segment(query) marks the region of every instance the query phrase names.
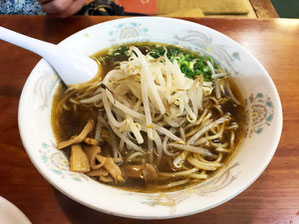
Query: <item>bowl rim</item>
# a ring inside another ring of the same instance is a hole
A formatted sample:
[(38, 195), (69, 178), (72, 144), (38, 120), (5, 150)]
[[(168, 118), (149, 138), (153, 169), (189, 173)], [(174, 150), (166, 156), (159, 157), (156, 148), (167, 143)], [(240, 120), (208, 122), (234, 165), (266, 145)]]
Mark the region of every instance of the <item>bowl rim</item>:
[[(175, 214), (148, 216), (145, 214), (135, 216), (130, 214), (121, 213), (116, 211), (106, 210), (104, 206), (100, 208), (79, 198), (65, 190), (60, 184), (55, 182), (40, 169), (38, 163), (34, 159), (31, 153), (34, 153), (26, 136), (27, 134), (23, 131), (24, 127), (22, 121), (22, 113), (24, 106), (24, 98), (27, 93), (25, 92), (29, 87), (29, 82), (32, 77), (30, 74), (27, 79), (23, 88), (19, 102), (18, 113), (18, 121), (19, 131), (23, 145), (31, 161), (39, 172), (49, 183), (66, 196), (77, 202), (95, 210), (109, 214), (128, 218), (143, 219), (167, 219), (187, 216), (205, 211), (216, 207), (232, 199), (247, 189), (263, 172), (271, 161), (278, 146), (282, 132), (283, 120), (281, 101), (276, 87), (271, 77), (263, 66), (250, 51), (234, 40), (222, 33), (207, 26), (201, 24), (180, 19), (150, 16), (148, 17), (135, 17), (115, 19), (90, 26), (83, 29), (69, 36), (60, 42), (58, 45), (68, 41), (69, 38), (81, 32), (84, 32), (88, 29), (93, 28), (102, 24), (113, 24), (117, 21), (131, 21), (154, 20), (161, 19), (166, 21), (193, 24), (199, 26), (201, 26), (218, 33), (223, 37), (227, 38), (240, 48), (253, 59), (256, 64), (261, 68), (271, 87), (274, 97), (277, 101), (277, 120), (274, 139), (270, 148), (272, 148), (271, 152), (264, 161), (258, 172), (253, 175), (255, 176), (248, 180), (246, 184), (239, 190), (230, 195), (223, 200), (210, 206), (195, 210), (191, 212), (187, 212)], [(35, 66), (31, 72), (32, 73), (38, 68), (43, 59), (41, 59)]]

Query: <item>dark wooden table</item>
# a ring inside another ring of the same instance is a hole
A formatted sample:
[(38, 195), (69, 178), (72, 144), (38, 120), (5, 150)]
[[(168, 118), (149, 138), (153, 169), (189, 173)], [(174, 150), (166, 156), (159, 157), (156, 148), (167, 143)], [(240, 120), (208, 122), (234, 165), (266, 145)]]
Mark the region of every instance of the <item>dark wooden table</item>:
[[(23, 147), (19, 134), (17, 121), (18, 103), (22, 88), (28, 75), (40, 58), (32, 53), (4, 42), (0, 41), (0, 195), (8, 199), (23, 211), (33, 223), (121, 223), (156, 223), (189, 224), (208, 223), (235, 224), (252, 223), (291, 224), (299, 223), (299, 148), (298, 144), (299, 118), (299, 20), (279, 19), (256, 20), (250, 19), (189, 19), (195, 22), (202, 24), (217, 30), (237, 41), (252, 52), (268, 71), (274, 81), (281, 98), (284, 117), (284, 125), (280, 143), (273, 159), (265, 171), (256, 182), (241, 194), (227, 203), (206, 212), (186, 217), (169, 220), (155, 221), (144, 221), (121, 218), (104, 214), (85, 207), (68, 198), (53, 188), (38, 172), (30, 161)], [(88, 26), (108, 20), (115, 19), (115, 17), (76, 17), (63, 19), (35, 16), (0, 16), (0, 25), (33, 37), (48, 41), (53, 43), (57, 43), (66, 37)]]

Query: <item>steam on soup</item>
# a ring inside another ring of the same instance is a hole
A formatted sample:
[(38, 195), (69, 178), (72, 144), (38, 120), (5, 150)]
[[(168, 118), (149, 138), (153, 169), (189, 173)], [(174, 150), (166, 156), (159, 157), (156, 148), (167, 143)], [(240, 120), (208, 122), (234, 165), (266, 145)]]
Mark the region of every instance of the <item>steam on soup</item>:
[(196, 184), (209, 178), (231, 157), (240, 142), (243, 131), (243, 103), (239, 92), (229, 75), (225, 70), (217, 65), (211, 57), (198, 54), (176, 46), (153, 43), (135, 43), (129, 45), (113, 47), (102, 51), (93, 56), (100, 62), (105, 76), (84, 85), (68, 87), (61, 85), (56, 93), (52, 110), (52, 124), (56, 138), (58, 142), (57, 149), (63, 149), (70, 159), (70, 167), (72, 171), (84, 173), (102, 183), (124, 187), (133, 191), (153, 192), (179, 189)]

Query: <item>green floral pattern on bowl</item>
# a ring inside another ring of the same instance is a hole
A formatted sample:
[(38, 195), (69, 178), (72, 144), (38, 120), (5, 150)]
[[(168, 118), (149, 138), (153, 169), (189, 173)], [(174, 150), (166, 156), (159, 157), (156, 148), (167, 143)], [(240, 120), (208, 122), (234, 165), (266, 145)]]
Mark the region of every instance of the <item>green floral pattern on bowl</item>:
[[(241, 62), (240, 54), (235, 51), (229, 51), (229, 47), (224, 45), (218, 45), (213, 43), (213, 38), (208, 34), (196, 31), (187, 30), (185, 34), (175, 35), (173, 44), (180, 44), (185, 46), (192, 50), (202, 54), (211, 56), (223, 67), (233, 75), (239, 75), (238, 69), (235, 68), (237, 64)], [(176, 205), (187, 198), (192, 194), (197, 194), (202, 196), (206, 193), (211, 193), (226, 187), (236, 179), (238, 175), (232, 175), (230, 171), (231, 167), (223, 168), (223, 174), (218, 176), (191, 189), (174, 193), (166, 193), (146, 196), (146, 200), (140, 202), (151, 206), (162, 205), (171, 206), (173, 213)], [(251, 137), (253, 133), (260, 134), (271, 122), (273, 118), (273, 104), (270, 98), (261, 93), (257, 93), (254, 97), (253, 93), (245, 100), (246, 112), (246, 120), (245, 137)], [(62, 178), (69, 178), (75, 181), (87, 181), (91, 179), (83, 174), (70, 171), (68, 159), (62, 152), (57, 150), (54, 143), (48, 143), (42, 142), (42, 150), (39, 150), (43, 161), (50, 170)], [(131, 22), (127, 23), (121, 23), (114, 26), (112, 30), (107, 33), (112, 44), (122, 42), (134, 42), (137, 38), (146, 39), (149, 29), (143, 26), (142, 23)], [(43, 74), (36, 83), (34, 91), (40, 98), (43, 102), (40, 108), (42, 111), (46, 107), (50, 107), (51, 101), (50, 102), (51, 94), (57, 83), (57, 79), (47, 74)], [(224, 177), (224, 182), (218, 180)], [(213, 188), (209, 186), (214, 185)]]
[(237, 152), (227, 165), (220, 170), (213, 178), (189, 189), (161, 194), (139, 193), (130, 192), (101, 184), (82, 174), (70, 171), (68, 160), (64, 153), (56, 149), (56, 143), (51, 126), (51, 106), (54, 93), (59, 83), (57, 76), (53, 70), (44, 60), (40, 61), (30, 75), (23, 90), (19, 108), (19, 124), (20, 132), (24, 146), (33, 163), (48, 181), (58, 189), (73, 199), (95, 209), (112, 214), (134, 218), (153, 219), (169, 218), (187, 215), (206, 210), (216, 206), (232, 198), (247, 188), (261, 173), (268, 164), (274, 153), (279, 140), (282, 126), (282, 115), (279, 97), (272, 81), (266, 71), (250, 53), (235, 42), (222, 34), (201, 25), (175, 19), (147, 17), (137, 18), (136, 17), (111, 21), (90, 27), (75, 34), (63, 41), (59, 45), (90, 55), (102, 49), (115, 45), (132, 42), (142, 42), (146, 41), (176, 44), (200, 53), (210, 55), (233, 76), (240, 89), (245, 102), (246, 120), (246, 135)]

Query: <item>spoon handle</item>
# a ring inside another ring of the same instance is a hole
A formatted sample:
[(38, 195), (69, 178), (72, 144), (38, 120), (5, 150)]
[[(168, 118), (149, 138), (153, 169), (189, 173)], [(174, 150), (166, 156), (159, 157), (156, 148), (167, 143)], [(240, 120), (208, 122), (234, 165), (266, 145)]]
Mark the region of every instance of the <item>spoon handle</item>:
[(85, 83), (95, 77), (98, 71), (98, 66), (96, 62), (87, 56), (61, 47), (54, 44), (43, 41), (29, 37), (5, 28), (0, 26), (0, 39), (28, 50), (33, 52), (39, 55), (45, 59), (53, 67), (64, 82), (64, 83), (68, 85)]
[(28, 50), (33, 52), (43, 57), (45, 56), (44, 53), (45, 50), (57, 47), (56, 45), (35, 39), (21, 34), (5, 28), (0, 26), (0, 39), (10, 43)]

